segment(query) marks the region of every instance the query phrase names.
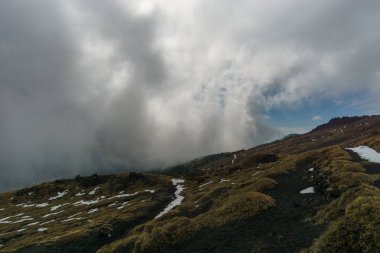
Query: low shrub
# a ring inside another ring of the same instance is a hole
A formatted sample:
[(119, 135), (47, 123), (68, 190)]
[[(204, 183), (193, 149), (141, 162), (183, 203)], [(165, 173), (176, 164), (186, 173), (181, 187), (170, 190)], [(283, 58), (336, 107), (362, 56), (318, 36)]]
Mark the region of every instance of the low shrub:
[(380, 196), (370, 196), (362, 197), (362, 196), (355, 199), (346, 209), (344, 217), (341, 218), (331, 224), (327, 230), (314, 244), (308, 252), (315, 253), (352, 252), (361, 252), (366, 253), (375, 252), (379, 252), (380, 246)]
[(199, 216), (199, 222), (211, 226), (217, 226), (224, 225), (228, 223), (254, 216), (270, 207), (275, 205), (275, 201), (269, 196), (265, 194), (253, 191), (239, 194), (228, 196), (219, 206), (212, 209), (208, 212), (204, 214)]

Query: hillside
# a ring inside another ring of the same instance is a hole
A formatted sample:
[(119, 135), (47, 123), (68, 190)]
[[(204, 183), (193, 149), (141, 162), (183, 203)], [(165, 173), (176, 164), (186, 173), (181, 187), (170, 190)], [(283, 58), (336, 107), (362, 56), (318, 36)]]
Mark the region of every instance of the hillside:
[(380, 252), (380, 122), (380, 116), (359, 117), (334, 119), (306, 134), (294, 136), (246, 150), (203, 157), (159, 172), (150, 174), (128, 173), (109, 175), (96, 175), (54, 181), (15, 191), (0, 194), (0, 252), (135, 252), (170, 252), (174, 253), (211, 252)]

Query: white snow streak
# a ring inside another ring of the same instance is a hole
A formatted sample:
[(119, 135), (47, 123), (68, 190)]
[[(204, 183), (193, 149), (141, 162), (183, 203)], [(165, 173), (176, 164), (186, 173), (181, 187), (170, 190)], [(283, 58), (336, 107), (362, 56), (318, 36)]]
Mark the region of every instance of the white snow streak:
[(202, 188), (207, 185), (213, 183), (213, 181), (209, 181), (209, 182), (203, 184), (198, 187), (201, 188)]
[(138, 194), (140, 192), (136, 192), (131, 194), (126, 193), (128, 194), (122, 194), (116, 195), (112, 197), (108, 198), (110, 199), (117, 198), (121, 198), (133, 196)]
[(49, 216), (58, 214), (64, 212), (64, 210), (61, 211), (47, 214), (41, 217), (44, 218), (49, 217)]
[(39, 222), (36, 222), (32, 223), (26, 224), (26, 226), (32, 226), (38, 224), (39, 224)]
[(95, 200), (88, 200), (90, 201), (81, 200), (77, 202), (74, 203), (75, 206), (84, 205), (91, 205), (99, 202), (99, 200), (97, 199)]
[(51, 207), (51, 211), (54, 211), (61, 207), (70, 204), (68, 203), (63, 203), (65, 204), (61, 204)]
[(128, 202), (124, 202), (120, 205), (122, 206), (117, 207), (118, 210), (120, 210), (129, 205)]
[(98, 208), (94, 208), (96, 209), (92, 209), (88, 211), (89, 214), (92, 213), (99, 211)]
[(101, 188), (99, 187), (95, 187), (90, 193), (89, 191), (89, 195), (94, 195), (96, 193), (97, 189)]
[(234, 154), (234, 157), (231, 163), (234, 164), (234, 163), (237, 158), (236, 154)]
[(83, 212), (79, 212), (75, 214), (68, 217), (68, 218), (72, 218), (82, 213)]
[(175, 199), (171, 202), (169, 204), (164, 210), (155, 217), (155, 219), (159, 218), (170, 211), (170, 210), (179, 205), (180, 205), (184, 197), (179, 194), (184, 190), (182, 183), (186, 182), (185, 181), (181, 179), (173, 179), (171, 180), (174, 186), (176, 186), (176, 190), (174, 194), (175, 194)]
[(51, 221), (47, 221), (40, 224), (40, 225), (44, 225), (55, 221), (56, 220), (49, 220)]
[(50, 199), (48, 200), (54, 200), (60, 198), (61, 198), (69, 192), (66, 190), (62, 192), (58, 192), (56, 196), (48, 198)]
[(48, 203), (43, 203), (39, 204), (36, 204), (36, 207), (41, 207), (39, 208), (45, 207), (49, 205)]
[(17, 217), (22, 215), (25, 213), (21, 213), (13, 216), (10, 216), (0, 219), (0, 224), (4, 224), (11, 223), (13, 222), (7, 220), (10, 218)]
[(20, 203), (22, 204), (18, 204), (15, 206), (20, 207), (27, 208), (28, 207), (32, 207), (36, 205), (34, 204)]

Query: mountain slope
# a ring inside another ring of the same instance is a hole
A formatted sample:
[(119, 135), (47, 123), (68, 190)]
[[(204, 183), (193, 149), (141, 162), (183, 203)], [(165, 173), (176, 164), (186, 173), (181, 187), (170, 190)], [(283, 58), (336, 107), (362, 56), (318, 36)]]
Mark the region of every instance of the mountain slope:
[(367, 161), (348, 148), (367, 146), (380, 153), (380, 116), (362, 117), (334, 119), (306, 134), (284, 139), (247, 150), (208, 156), (153, 174), (141, 174), (137, 173), (83, 177), (46, 183), (17, 191), (0, 194), (0, 252), (232, 252), (377, 252), (380, 247), (380, 193), (380, 164)]

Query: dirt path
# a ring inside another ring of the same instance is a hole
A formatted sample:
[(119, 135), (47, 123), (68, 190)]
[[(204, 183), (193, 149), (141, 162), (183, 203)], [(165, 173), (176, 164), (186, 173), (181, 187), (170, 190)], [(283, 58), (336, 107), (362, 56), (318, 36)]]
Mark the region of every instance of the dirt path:
[(324, 230), (324, 226), (317, 226), (304, 220), (315, 215), (317, 208), (321, 205), (326, 203), (324, 196), (319, 193), (302, 195), (298, 192), (313, 185), (310, 173), (307, 166), (301, 166), (291, 173), (274, 178), (279, 184), (273, 189), (266, 193), (270, 195), (276, 200), (277, 207), (269, 209), (260, 215), (243, 221), (216, 229), (205, 229), (198, 233), (192, 240), (173, 252), (181, 253), (200, 252), (232, 252), (236, 253), (245, 252), (266, 252), (270, 253), (281, 252), (296, 252), (311, 245), (312, 241)]

